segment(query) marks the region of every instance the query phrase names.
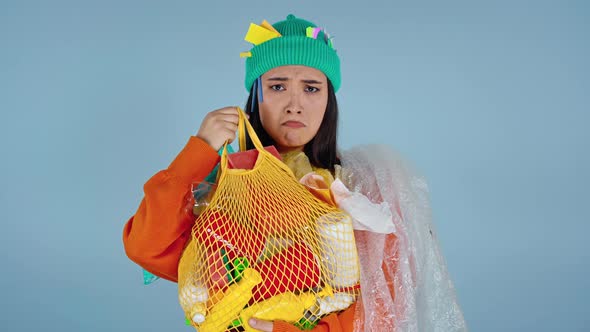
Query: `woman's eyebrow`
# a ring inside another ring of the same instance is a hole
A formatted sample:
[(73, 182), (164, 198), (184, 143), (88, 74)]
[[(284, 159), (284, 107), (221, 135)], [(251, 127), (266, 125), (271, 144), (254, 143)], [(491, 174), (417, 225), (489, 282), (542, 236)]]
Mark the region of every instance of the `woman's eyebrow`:
[[(272, 78), (268, 78), (267, 81), (287, 81), (291, 80), (287, 77), (270, 77)], [(304, 79), (300, 81), (309, 84), (322, 84), (323, 82), (313, 79)]]
[(287, 81), (290, 79), (286, 77), (272, 77), (267, 79), (269, 81)]
[(302, 80), (301, 81), (308, 84), (323, 84), (323, 82), (311, 79), (309, 80), (304, 80), (306, 79)]

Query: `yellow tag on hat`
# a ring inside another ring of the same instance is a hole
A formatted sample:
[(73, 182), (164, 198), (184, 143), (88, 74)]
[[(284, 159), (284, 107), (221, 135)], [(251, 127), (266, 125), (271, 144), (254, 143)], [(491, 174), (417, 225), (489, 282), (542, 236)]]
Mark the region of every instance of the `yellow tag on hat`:
[(281, 36), (282, 36), (268, 21), (264, 20), (263, 21), (261, 24), (261, 26), (267, 29), (275, 32)]
[(253, 43), (251, 44), (257, 45), (267, 41), (271, 39), (276, 38), (282, 35), (274, 30), (270, 30), (262, 26), (252, 23), (251, 23), (248, 31), (244, 39), (248, 42)]

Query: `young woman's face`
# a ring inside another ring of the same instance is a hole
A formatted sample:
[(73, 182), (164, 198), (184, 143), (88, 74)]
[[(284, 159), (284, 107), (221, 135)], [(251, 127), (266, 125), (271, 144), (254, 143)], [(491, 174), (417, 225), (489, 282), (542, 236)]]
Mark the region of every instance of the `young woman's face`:
[(262, 125), (275, 142), (277, 148), (281, 153), (296, 150), (301, 151), (306, 144), (313, 139), (320, 127), (326, 110), (328, 98), (328, 85), (326, 76), (320, 71), (311, 67), (288, 65), (274, 68), (262, 75), (263, 102), (259, 104), (260, 117)]

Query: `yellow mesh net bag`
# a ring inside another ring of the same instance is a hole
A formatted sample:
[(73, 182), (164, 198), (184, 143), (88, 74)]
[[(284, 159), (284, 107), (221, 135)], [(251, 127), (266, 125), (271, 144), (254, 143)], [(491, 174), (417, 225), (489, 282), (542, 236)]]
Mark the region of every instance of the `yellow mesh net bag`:
[(245, 131), (247, 130), (259, 155), (252, 169), (228, 169), (227, 145), (223, 150), (216, 189), (208, 205), (196, 218), (191, 238), (179, 262), (179, 300), (189, 323), (201, 332), (235, 330), (256, 331), (247, 323), (250, 318), (287, 321), (302, 329), (311, 329), (325, 315), (345, 309), (353, 303), (359, 293), (359, 265), (351, 218), (343, 211), (318, 199), (296, 179), (290, 168), (263, 147), (240, 108), (239, 139), (241, 152), (245, 150)]

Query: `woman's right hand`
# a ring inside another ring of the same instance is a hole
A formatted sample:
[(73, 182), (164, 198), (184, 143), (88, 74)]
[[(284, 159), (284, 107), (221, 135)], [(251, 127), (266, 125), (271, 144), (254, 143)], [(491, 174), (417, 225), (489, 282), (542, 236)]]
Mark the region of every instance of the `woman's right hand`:
[(196, 136), (208, 143), (213, 149), (218, 150), (222, 147), (225, 142), (231, 143), (236, 137), (236, 132), (238, 128), (239, 115), (238, 114), (237, 107), (225, 107), (208, 113), (203, 120)]

